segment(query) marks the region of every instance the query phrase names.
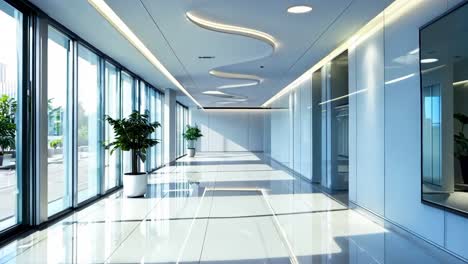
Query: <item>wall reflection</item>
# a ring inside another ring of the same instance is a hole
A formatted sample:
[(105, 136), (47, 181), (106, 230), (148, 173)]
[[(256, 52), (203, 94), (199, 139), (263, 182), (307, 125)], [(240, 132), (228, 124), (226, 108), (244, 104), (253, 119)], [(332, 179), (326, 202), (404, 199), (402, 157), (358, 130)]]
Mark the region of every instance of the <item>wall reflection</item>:
[(468, 6), (466, 4), (427, 26), (421, 30), (421, 40), (420, 55), (421, 59), (422, 133), (422, 186), (423, 200), (458, 211), (468, 213), (468, 106), (467, 102), (468, 96), (468, 39), (466, 35), (468, 28), (467, 18), (468, 14)]

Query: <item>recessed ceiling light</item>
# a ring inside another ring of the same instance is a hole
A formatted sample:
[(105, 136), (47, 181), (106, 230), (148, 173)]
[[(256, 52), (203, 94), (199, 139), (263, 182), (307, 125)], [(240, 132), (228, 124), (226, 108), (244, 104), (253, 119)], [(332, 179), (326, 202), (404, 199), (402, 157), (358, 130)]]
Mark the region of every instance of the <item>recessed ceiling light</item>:
[(422, 64), (433, 63), (438, 61), (438, 59), (434, 58), (429, 58), (425, 59), (422, 59), (421, 62)]
[(307, 13), (311, 11), (312, 11), (312, 7), (304, 5), (300, 5), (296, 6), (292, 6), (287, 9), (288, 13), (299, 14)]

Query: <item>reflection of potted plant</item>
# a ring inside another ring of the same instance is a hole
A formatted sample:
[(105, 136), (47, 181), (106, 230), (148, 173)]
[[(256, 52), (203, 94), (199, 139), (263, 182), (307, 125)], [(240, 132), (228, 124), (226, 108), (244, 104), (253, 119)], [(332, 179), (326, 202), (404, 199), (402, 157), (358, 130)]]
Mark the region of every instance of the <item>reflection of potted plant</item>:
[(195, 143), (198, 139), (199, 138), (203, 136), (201, 133), (200, 129), (196, 126), (191, 127), (190, 125), (187, 125), (185, 133), (183, 133), (184, 138), (187, 140), (187, 148), (189, 157), (194, 157), (195, 155), (196, 150), (195, 147)]
[(453, 116), (457, 120), (461, 123), (461, 130), (453, 136), (456, 144), (455, 151), (455, 157), (459, 160), (461, 169), (461, 171), (464, 183), (468, 183), (468, 138), (465, 137), (464, 132), (464, 128), (468, 123), (468, 116), (465, 115), (461, 113), (458, 113)]
[(123, 178), (124, 186), (124, 193), (129, 197), (135, 197), (142, 196), (146, 193), (147, 185), (147, 173), (138, 171), (138, 160), (145, 162), (147, 149), (159, 143), (159, 140), (149, 138), (151, 134), (155, 132), (156, 128), (161, 125), (157, 122), (152, 123), (148, 120), (148, 116), (135, 111), (129, 117), (115, 120), (108, 116), (105, 118), (113, 128), (115, 135), (115, 140), (106, 146), (106, 149), (110, 149), (110, 154), (112, 154), (115, 150), (120, 149), (123, 151), (131, 151), (131, 172), (125, 173)]
[(10, 97), (6, 95), (0, 96), (0, 166), (3, 166), (4, 155), (6, 150), (11, 150), (15, 148), (15, 144), (16, 128), (15, 119), (16, 107), (17, 105), (15, 99)]

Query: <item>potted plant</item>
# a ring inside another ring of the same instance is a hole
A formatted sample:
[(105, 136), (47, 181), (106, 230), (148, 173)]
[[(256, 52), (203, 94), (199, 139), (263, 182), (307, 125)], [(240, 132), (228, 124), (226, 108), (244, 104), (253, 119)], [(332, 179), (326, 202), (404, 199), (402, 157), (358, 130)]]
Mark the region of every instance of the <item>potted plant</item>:
[(150, 136), (160, 125), (157, 121), (152, 123), (148, 120), (148, 115), (134, 111), (128, 118), (114, 119), (109, 116), (106, 116), (106, 120), (113, 128), (115, 136), (114, 142), (112, 142), (106, 145), (106, 149), (110, 149), (110, 154), (111, 154), (118, 149), (131, 152), (131, 171), (123, 174), (124, 193), (129, 197), (137, 197), (142, 196), (146, 193), (147, 185), (147, 173), (138, 171), (139, 160), (146, 162), (146, 157), (147, 149), (159, 143), (159, 140), (151, 139)]
[(15, 99), (10, 97), (6, 95), (0, 96), (0, 166), (3, 166), (4, 155), (6, 150), (11, 150), (15, 148), (16, 128), (15, 119), (16, 107), (16, 103)]
[(461, 113), (454, 114), (454, 119), (458, 120), (461, 125), (460, 131), (454, 135), (455, 145), (455, 157), (459, 160), (461, 169), (461, 173), (463, 178), (464, 183), (468, 183), (468, 138), (465, 137), (464, 132), (464, 128), (467, 123), (468, 125), (468, 116)]
[(194, 126), (187, 125), (185, 133), (183, 133), (183, 137), (187, 140), (187, 148), (189, 157), (194, 157), (195, 155), (196, 150), (195, 147), (195, 143), (198, 139), (199, 138), (203, 136), (201, 133), (201, 130), (196, 125)]
[(57, 148), (61, 148), (63, 143), (62, 139), (60, 137), (59, 139), (55, 139), (50, 141), (49, 145), (53, 150), (50, 154), (49, 152), (49, 156), (52, 156), (58, 154), (60, 153), (57, 153)]

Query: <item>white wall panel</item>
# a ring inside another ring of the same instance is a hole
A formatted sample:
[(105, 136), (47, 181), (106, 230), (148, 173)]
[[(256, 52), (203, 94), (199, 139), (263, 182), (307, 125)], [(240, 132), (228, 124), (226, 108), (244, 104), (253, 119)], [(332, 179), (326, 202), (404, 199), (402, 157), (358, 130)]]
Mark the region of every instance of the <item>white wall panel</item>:
[[(357, 163), (357, 144), (356, 146), (357, 137), (356, 133), (357, 129), (357, 111), (356, 113), (357, 105), (357, 100), (356, 96), (350, 96), (349, 99), (349, 187), (349, 200), (353, 202), (357, 203), (357, 169), (356, 171)], [(349, 68), (348, 66), (349, 74), (349, 84), (348, 88), (350, 93), (355, 93), (357, 88), (356, 85), (356, 63), (355, 49), (353, 48), (348, 51)]]
[(292, 130), (289, 111), (289, 93), (274, 102), (272, 106), (273, 109), (271, 113), (271, 157), (277, 161), (287, 166), (288, 166), (289, 162), (290, 150), (290, 131)]
[(197, 124), (201, 129), (204, 136), (199, 141), (197, 145), (200, 151), (263, 151), (264, 119), (262, 112), (249, 112), (237, 111), (239, 112), (204, 111), (192, 108), (191, 111), (191, 125)]
[(357, 202), (362, 206), (380, 215), (384, 215), (384, 67), (383, 63), (384, 59), (384, 54), (383, 15), (379, 19), (380, 28), (373, 34), (359, 44), (355, 49), (355, 60), (356, 86), (358, 91), (362, 90), (363, 92), (356, 94), (356, 116), (357, 126), (356, 137), (357, 150), (356, 154), (357, 184)]
[(248, 129), (249, 127), (248, 134), (249, 150), (252, 151), (265, 151), (264, 144), (264, 118), (265, 114), (261, 112), (252, 112), (248, 114)]
[[(385, 92), (385, 154), (386, 158), (385, 169), (385, 217), (423, 236), (440, 245), (444, 243), (444, 225), (443, 211), (423, 205), (420, 200), (421, 185), (420, 122), (420, 90), (419, 67), (419, 54), (409, 54), (419, 48), (419, 28), (426, 23), (446, 10), (446, 1), (436, 0), (438, 1), (426, 1), (414, 7), (411, 15), (399, 17), (385, 24), (385, 75), (386, 79)], [(405, 76), (413, 76), (397, 82), (392, 81)]]
[(312, 180), (312, 107), (313, 109), (312, 100), (312, 75), (300, 86), (300, 124), (299, 128), (301, 132), (300, 135), (300, 140), (299, 144), (301, 145), (300, 157), (300, 161), (301, 173), (306, 179)]

